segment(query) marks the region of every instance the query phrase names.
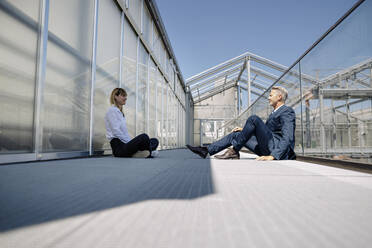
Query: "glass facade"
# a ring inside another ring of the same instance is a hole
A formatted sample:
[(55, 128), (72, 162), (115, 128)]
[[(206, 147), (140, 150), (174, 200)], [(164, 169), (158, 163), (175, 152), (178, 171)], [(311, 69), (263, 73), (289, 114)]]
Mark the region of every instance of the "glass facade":
[(107, 110), (110, 106), (109, 98), (112, 90), (120, 85), (120, 54), (121, 12), (117, 7), (118, 6), (112, 4), (112, 0), (99, 1), (98, 24), (97, 54), (96, 61), (96, 77), (94, 95), (94, 126), (93, 145), (94, 151), (101, 151), (106, 149), (110, 149), (110, 145), (105, 136), (105, 129), (104, 116)]
[(137, 109), (136, 114), (137, 126), (136, 135), (138, 135), (145, 132), (146, 128), (147, 109), (147, 105), (146, 103), (148, 99), (147, 93), (148, 71), (148, 54), (141, 42), (139, 45), (139, 54), (138, 67), (137, 93), (136, 95), (137, 99)]
[(89, 0), (78, 1), (70, 0), (65, 1), (50, 1), (49, 13), (47, 55), (47, 61), (43, 96), (44, 98), (42, 112), (43, 130), (42, 152), (70, 151), (88, 151), (89, 135), (90, 108), (91, 67), (94, 12), (94, 2)]
[(157, 76), (158, 76), (157, 72), (158, 72), (155, 64), (152, 59), (150, 59), (149, 64), (149, 87), (148, 92), (149, 92), (147, 101), (148, 103), (148, 116), (149, 120), (148, 125), (148, 133), (150, 137), (155, 137), (156, 135), (156, 116), (158, 107), (157, 106), (158, 103), (157, 98)]
[(122, 82), (121, 86), (127, 91), (128, 99), (124, 111), (126, 118), (127, 125), (130, 136), (133, 137), (136, 135), (136, 93), (137, 71), (137, 47), (138, 39), (134, 31), (129, 23), (125, 17), (124, 26), (124, 32), (123, 47), (124, 53), (122, 61), (123, 68), (122, 69), (123, 74), (122, 78)]
[[(0, 120), (0, 154), (26, 153), (30, 153), (34, 151), (34, 141), (33, 137), (34, 123), (33, 119), (35, 96), (35, 85), (37, 72), (36, 68), (37, 60), (37, 51), (39, 30), (38, 26), (40, 22), (39, 17), (39, 1), (27, 2), (17, 0), (9, 2), (5, 1), (0, 1), (0, 17), (1, 29), (5, 28), (13, 32), (0, 32), (0, 80), (1, 84), (0, 97), (0, 113), (2, 117)], [(13, 18), (15, 12), (20, 15), (20, 19)], [(24, 23), (25, 21), (29, 22), (28, 27)]]
[[(289, 70), (284, 72), (274, 83), (275, 86), (284, 86), (288, 91), (288, 98), (285, 104), (294, 108), (296, 115), (295, 151), (299, 155), (323, 157), (345, 160), (355, 160), (359, 162), (372, 163), (372, 38), (369, 26), (372, 22), (372, 1), (364, 1), (349, 15), (343, 20), (305, 55), (298, 60)], [(250, 108), (221, 127), (219, 138), (231, 132), (232, 128), (243, 125), (250, 114), (255, 114), (264, 119), (268, 117), (272, 110), (268, 103), (269, 89), (257, 97)], [(252, 67), (256, 72), (260, 71)]]
[(111, 153), (111, 148), (105, 134), (104, 115), (110, 106), (109, 99), (112, 90), (117, 87), (125, 88), (129, 96), (123, 110), (125, 114), (129, 133), (133, 137), (141, 133), (146, 133), (159, 139), (161, 149), (177, 148), (185, 145), (185, 141), (178, 142), (180, 120), (176, 116), (185, 113), (186, 108), (182, 102), (185, 97), (183, 82), (177, 82), (181, 91), (173, 90), (175, 81), (176, 69), (170, 56), (172, 52), (163, 39), (165, 31), (153, 21), (152, 16), (158, 15), (146, 0), (108, 0), (56, 1), (44, 0), (28, 2), (29, 1), (0, 1), (0, 52), (0, 81), (2, 86), (0, 91), (1, 115), (7, 117), (0, 120), (0, 162), (22, 161), (22, 156), (33, 153), (33, 157), (27, 156), (23, 160), (32, 160), (80, 156), (91, 154)]
[(156, 136), (159, 137), (159, 146), (163, 148), (163, 137), (162, 133), (163, 123), (163, 114), (162, 116), (163, 110), (163, 106), (164, 102), (163, 91), (164, 86), (163, 85), (163, 79), (160, 73), (159, 69), (157, 69), (156, 76), (156, 124), (157, 122), (156, 129)]

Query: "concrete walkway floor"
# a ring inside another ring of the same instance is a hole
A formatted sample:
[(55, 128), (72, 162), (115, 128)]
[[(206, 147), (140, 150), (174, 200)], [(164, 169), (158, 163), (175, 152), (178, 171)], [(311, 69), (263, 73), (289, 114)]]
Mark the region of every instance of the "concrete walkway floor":
[(185, 149), (160, 151), (160, 157), (155, 159), (128, 159), (108, 157), (61, 160), (0, 166), (0, 248), (36, 247), (40, 248), (61, 247), (96, 248), (121, 247), (167, 247), (172, 248), (219, 247), (223, 248), (236, 247), (372, 247), (372, 175), (297, 161), (281, 161), (259, 162), (243, 154), (241, 160), (202, 159)]

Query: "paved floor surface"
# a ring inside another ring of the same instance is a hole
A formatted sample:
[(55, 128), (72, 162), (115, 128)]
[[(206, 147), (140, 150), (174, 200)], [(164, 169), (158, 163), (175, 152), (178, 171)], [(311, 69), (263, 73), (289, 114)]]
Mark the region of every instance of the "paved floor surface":
[(160, 157), (153, 159), (128, 159), (108, 157), (65, 160), (19, 164), (0, 166), (0, 248), (35, 247), (39, 248), (60, 247), (98, 248), (115, 247), (186, 247), (318, 247), (372, 247), (372, 175), (297, 161), (281, 161), (259, 162), (244, 154), (242, 160), (201, 159), (185, 149), (160, 151)]

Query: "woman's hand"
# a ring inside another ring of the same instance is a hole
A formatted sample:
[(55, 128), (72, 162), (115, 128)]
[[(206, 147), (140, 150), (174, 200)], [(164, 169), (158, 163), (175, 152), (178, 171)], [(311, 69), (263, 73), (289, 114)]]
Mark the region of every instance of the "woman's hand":
[(243, 130), (244, 129), (240, 127), (236, 127), (231, 131), (234, 132), (239, 132)]

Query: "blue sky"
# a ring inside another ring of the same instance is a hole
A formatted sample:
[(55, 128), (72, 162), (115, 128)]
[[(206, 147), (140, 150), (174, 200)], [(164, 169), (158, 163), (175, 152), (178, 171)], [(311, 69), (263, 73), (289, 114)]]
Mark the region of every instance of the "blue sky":
[(248, 51), (275, 61), (284, 65), (289, 66), (300, 56), (332, 25), (349, 9), (358, 1), (354, 0), (232, 0), (228, 1), (216, 0), (189, 0), (185, 1), (175, 0), (156, 0), (160, 13), (184, 78), (185, 79), (211, 67)]

